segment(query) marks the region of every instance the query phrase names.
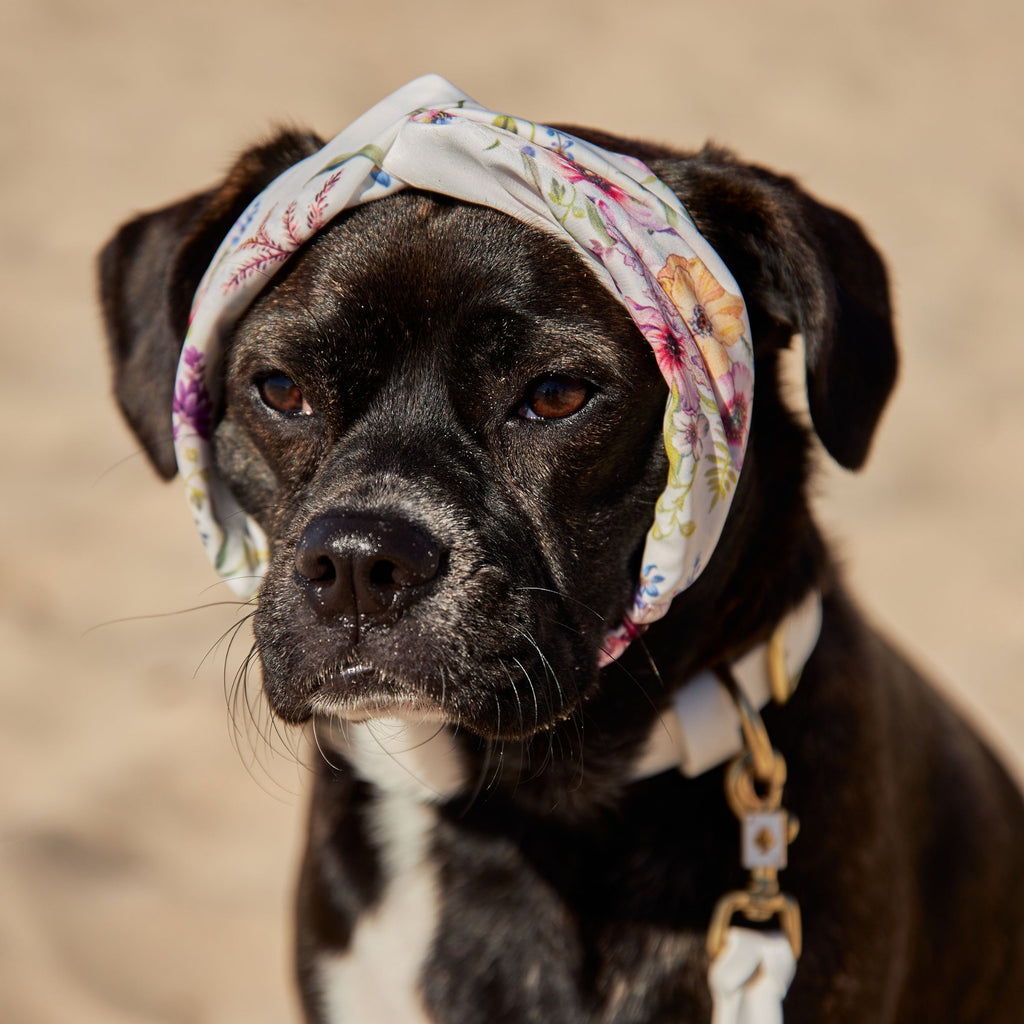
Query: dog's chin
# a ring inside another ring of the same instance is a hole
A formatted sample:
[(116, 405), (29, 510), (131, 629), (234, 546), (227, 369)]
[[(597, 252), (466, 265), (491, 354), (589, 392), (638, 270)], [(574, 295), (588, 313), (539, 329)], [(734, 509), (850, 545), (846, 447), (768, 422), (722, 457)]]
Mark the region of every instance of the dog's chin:
[(365, 663), (335, 666), (306, 677), (283, 680), (264, 671), (264, 690), (273, 714), (287, 724), (300, 725), (312, 719), (360, 723), (384, 720), (405, 722), (411, 725), (429, 724), (438, 727), (448, 724), (486, 740), (524, 740), (549, 730), (574, 714), (586, 698), (575, 679), (571, 696), (563, 691), (554, 702), (555, 693), (530, 686), (528, 702), (522, 701), (525, 687), (493, 690), (481, 687), (483, 672), (475, 673), (472, 682), (461, 685), (450, 676), (446, 688), (421, 677), (405, 678)]
[(426, 696), (401, 693), (390, 693), (384, 689), (356, 695), (338, 694), (329, 690), (319, 692), (311, 698), (309, 704), (311, 717), (328, 717), (355, 723), (385, 719), (415, 724), (428, 723), (447, 724), (451, 718), (434, 700)]
[(275, 715), (291, 724), (299, 724), (313, 718), (329, 718), (361, 723), (373, 719), (391, 719), (418, 723), (422, 722), (447, 723), (451, 717), (432, 696), (415, 687), (389, 677), (372, 666), (356, 665), (334, 668), (319, 674), (316, 678), (282, 688), (268, 687), (268, 698)]

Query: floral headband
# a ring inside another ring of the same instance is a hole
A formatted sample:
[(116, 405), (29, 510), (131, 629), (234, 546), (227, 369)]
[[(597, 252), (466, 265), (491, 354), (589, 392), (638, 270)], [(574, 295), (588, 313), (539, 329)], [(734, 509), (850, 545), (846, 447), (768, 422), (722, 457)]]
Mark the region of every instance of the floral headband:
[(602, 663), (613, 660), (646, 625), (664, 615), (673, 597), (695, 581), (717, 543), (730, 505), (746, 445), (753, 384), (753, 362), (746, 311), (733, 277), (694, 225), (678, 198), (639, 160), (602, 149), (551, 128), (485, 110), (445, 80), (432, 74), (413, 81), (369, 110), (318, 152), (290, 168), (253, 200), (219, 248), (196, 293), (175, 386), (173, 420), (176, 454), (192, 511), (211, 560), (240, 596), (254, 595), (267, 564), (267, 539), (215, 474), (210, 443), (214, 391), (226, 337), (254, 297), (297, 249), (341, 211), (412, 187), (496, 209), (571, 242), (603, 285), (623, 303), (654, 351), (670, 392), (662, 427), (670, 471), (645, 542), (640, 583), (625, 619), (605, 640)]

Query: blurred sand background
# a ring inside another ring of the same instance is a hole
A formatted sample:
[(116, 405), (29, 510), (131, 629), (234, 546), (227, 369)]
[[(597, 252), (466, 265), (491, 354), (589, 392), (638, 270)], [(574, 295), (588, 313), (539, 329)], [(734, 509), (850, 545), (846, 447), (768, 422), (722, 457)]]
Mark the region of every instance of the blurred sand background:
[(329, 136), (382, 96), (419, 73), (438, 70), (488, 105), (541, 120), (586, 123), (695, 147), (711, 136), (749, 158), (796, 174), (817, 195), (856, 214), (888, 256), (899, 315), (904, 371), (866, 473), (823, 478), (821, 513), (872, 616), (942, 682), (1011, 759), (1024, 748), (1024, 471), (1024, 357), (1019, 306), (1024, 290), (1024, 6), (1016, 0), (896, 0), (747, 2), (522, 0), (507, 4), (175, 0), (164, 5), (115, 0), (4, 0), (0, 13), (0, 175), (3, 517), (0, 589), (0, 1020), (10, 1024), (285, 1021), (297, 1018), (289, 981), (290, 895), (303, 820), (303, 771), (259, 741), (233, 749), (222, 684), (239, 660), (211, 647), (235, 617), (223, 607), (155, 618), (220, 599), (177, 486), (158, 483), (112, 406), (93, 285), (93, 255), (119, 221), (215, 180), (238, 150), (277, 121), (306, 123)]

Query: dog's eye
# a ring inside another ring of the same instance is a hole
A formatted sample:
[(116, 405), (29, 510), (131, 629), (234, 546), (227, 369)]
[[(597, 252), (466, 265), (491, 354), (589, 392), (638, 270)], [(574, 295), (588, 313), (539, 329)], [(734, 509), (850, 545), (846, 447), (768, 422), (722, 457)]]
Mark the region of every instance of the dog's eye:
[(527, 419), (561, 419), (571, 415), (583, 407), (591, 396), (591, 388), (584, 380), (564, 375), (548, 375), (531, 383), (524, 400), (517, 410), (518, 415)]
[(275, 374), (265, 378), (259, 383), (258, 387), (261, 398), (266, 405), (279, 412), (292, 415), (312, 415), (312, 409), (299, 388), (290, 378), (282, 374)]

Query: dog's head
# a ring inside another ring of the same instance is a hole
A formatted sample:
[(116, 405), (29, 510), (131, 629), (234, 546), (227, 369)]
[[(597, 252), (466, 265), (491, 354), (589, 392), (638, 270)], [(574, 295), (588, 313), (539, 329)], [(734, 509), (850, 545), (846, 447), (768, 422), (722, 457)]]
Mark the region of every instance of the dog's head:
[[(216, 405), (208, 410), (217, 470), (241, 506), (266, 532), (271, 554), (254, 621), (265, 687), (275, 713), (293, 722), (321, 713), (352, 717), (403, 714), (451, 722), (484, 737), (524, 737), (548, 729), (602, 691), (598, 653), (608, 629), (621, 620), (636, 587), (644, 541), (669, 467), (661, 434), (667, 389), (650, 347), (633, 320), (570, 245), (501, 212), (411, 189), (349, 210), (308, 241), (237, 321), (226, 348)], [(796, 332), (805, 338), (809, 406), (815, 430), (828, 451), (846, 467), (860, 466), (894, 378), (896, 362), (885, 273), (877, 254), (851, 219), (812, 200), (793, 183), (710, 147), (694, 155), (574, 129), (607, 149), (640, 157), (673, 190), (739, 282), (747, 304), (758, 374), (749, 449), (733, 508), (709, 565), (646, 639), (666, 673), (681, 674), (758, 636), (823, 570), (823, 558), (805, 506), (806, 437), (777, 394), (776, 357)], [(102, 292), (120, 406), (161, 474), (175, 475), (170, 426), (174, 378), (194, 292), (220, 241), (249, 203), (274, 177), (322, 145), (314, 136), (287, 132), (241, 157), (222, 185), (127, 224), (101, 257)], [(604, 673), (643, 675), (641, 653)]]

